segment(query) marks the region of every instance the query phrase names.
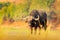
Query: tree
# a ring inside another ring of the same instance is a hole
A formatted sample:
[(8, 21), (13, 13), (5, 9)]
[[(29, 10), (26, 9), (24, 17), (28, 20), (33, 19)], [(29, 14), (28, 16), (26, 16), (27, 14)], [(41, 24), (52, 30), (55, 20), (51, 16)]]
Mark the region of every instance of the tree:
[(27, 4), (26, 2), (25, 7), (23, 11), (21, 12), (26, 12), (26, 15), (24, 16), (27, 16), (29, 12), (30, 7), (32, 2), (32, 0), (27, 0)]
[(10, 3), (8, 1), (7, 3), (3, 3), (4, 13), (3, 22), (7, 20), (7, 18), (8, 8), (10, 5)]
[(54, 4), (55, 0), (46, 0), (47, 8), (48, 6), (51, 10), (53, 8), (54, 9), (53, 5), (54, 7)]
[(3, 5), (4, 4), (0, 3), (0, 9), (2, 9)]

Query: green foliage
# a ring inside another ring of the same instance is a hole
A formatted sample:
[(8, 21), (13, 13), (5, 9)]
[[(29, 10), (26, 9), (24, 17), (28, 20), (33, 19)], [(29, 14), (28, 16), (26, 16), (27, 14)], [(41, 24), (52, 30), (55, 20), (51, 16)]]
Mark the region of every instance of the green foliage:
[(53, 4), (55, 0), (27, 0), (23, 3), (25, 4), (21, 4), (21, 3), (17, 5), (16, 5), (13, 3), (8, 2), (0, 3), (0, 9), (2, 8), (2, 10), (0, 10), (0, 12), (1, 17), (3, 17), (3, 15), (6, 15), (7, 18), (11, 17), (9, 18), (15, 18), (16, 20), (16, 18), (29, 15), (29, 11), (33, 9), (37, 9), (49, 7), (50, 8), (52, 4)]
[(47, 6), (50, 7), (51, 7), (51, 5), (56, 1), (54, 0), (46, 0)]
[(8, 2), (6, 3), (2, 4), (7, 7), (10, 6), (10, 2)]
[(0, 2), (0, 8), (1, 10), (3, 6)]

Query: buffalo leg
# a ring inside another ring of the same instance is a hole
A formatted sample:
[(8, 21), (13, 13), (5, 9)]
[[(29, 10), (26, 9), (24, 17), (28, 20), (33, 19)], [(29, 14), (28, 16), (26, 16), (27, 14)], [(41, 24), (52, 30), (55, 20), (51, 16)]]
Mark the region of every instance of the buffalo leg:
[(45, 31), (47, 27), (45, 20), (43, 25), (44, 29)]
[(33, 32), (33, 27), (31, 27), (31, 35)]
[(35, 29), (35, 33), (36, 35), (37, 28), (36, 26), (35, 28), (34, 31)]
[(40, 33), (41, 27), (39, 25), (39, 35)]

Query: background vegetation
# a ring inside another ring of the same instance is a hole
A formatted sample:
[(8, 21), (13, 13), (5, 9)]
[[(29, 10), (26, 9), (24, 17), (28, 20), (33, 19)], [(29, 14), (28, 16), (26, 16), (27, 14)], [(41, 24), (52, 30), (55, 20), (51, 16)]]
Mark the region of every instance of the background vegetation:
[(39, 9), (44, 9), (46, 11), (54, 9), (55, 8), (51, 6), (54, 6), (55, 0), (26, 0), (22, 3), (20, 3), (16, 5), (15, 2), (11, 3), (12, 2), (0, 2), (0, 22), (2, 22), (4, 20), (10, 20), (8, 19), (15, 20), (19, 20), (24, 17), (28, 16), (30, 11), (34, 9), (41, 10)]

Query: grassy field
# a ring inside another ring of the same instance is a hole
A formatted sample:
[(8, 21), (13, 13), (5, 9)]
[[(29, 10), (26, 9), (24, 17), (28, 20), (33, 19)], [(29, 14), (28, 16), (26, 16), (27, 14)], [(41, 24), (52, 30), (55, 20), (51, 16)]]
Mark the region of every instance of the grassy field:
[(0, 26), (0, 40), (60, 40), (60, 28), (59, 30), (57, 29), (52, 30), (50, 27), (51, 27), (51, 24), (49, 24), (49, 25), (46, 31), (45, 32), (42, 28), (40, 31), (40, 36), (38, 33), (39, 32), (38, 30), (36, 35), (34, 33), (32, 34), (30, 33), (30, 29), (28, 25), (26, 25), (28, 24), (22, 21), (19, 22), (15, 22), (11, 24), (6, 24), (8, 23), (2, 24)]

